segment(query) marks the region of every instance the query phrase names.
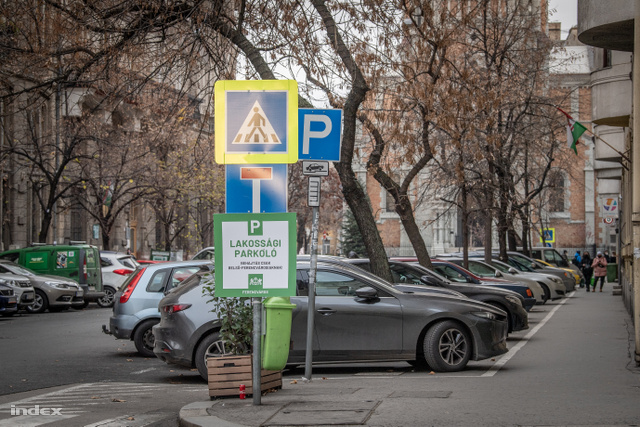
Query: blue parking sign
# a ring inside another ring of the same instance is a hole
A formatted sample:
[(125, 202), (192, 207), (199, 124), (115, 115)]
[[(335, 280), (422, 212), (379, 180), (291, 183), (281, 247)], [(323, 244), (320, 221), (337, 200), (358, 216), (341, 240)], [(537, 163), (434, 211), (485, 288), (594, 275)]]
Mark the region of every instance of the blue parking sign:
[(302, 160), (335, 161), (340, 161), (341, 139), (342, 110), (336, 109), (321, 110), (313, 109), (298, 109), (298, 158)]

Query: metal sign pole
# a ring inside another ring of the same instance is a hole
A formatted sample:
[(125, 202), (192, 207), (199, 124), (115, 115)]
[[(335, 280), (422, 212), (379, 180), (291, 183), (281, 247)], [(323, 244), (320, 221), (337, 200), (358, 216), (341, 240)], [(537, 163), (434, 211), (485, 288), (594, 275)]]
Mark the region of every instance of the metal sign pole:
[(311, 247), (311, 256), (309, 276), (308, 296), (307, 325), (306, 357), (305, 362), (305, 378), (310, 381), (312, 378), (313, 341), (315, 306), (315, 289), (317, 265), (317, 244), (319, 224), (319, 207), (312, 207), (312, 220)]
[(262, 314), (262, 302), (261, 298), (252, 298), (253, 316), (253, 335), (252, 372), (252, 381), (253, 405), (261, 405), (261, 336)]

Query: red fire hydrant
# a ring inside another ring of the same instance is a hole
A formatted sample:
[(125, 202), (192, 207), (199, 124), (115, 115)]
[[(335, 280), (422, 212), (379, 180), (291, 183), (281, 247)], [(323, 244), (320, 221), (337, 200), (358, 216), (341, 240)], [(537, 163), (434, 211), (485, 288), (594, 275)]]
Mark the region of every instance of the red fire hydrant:
[(240, 384), (239, 389), (239, 398), (242, 399), (246, 399), (246, 393), (245, 389), (246, 389), (244, 384)]

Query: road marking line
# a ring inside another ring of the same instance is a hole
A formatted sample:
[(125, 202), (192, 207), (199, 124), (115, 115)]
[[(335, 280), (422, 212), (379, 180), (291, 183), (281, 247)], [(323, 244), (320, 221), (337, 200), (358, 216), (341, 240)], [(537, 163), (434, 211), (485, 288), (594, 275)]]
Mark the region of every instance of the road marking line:
[(517, 352), (521, 349), (528, 343), (530, 338), (534, 335), (548, 322), (555, 313), (568, 299), (572, 297), (575, 291), (571, 292), (567, 297), (560, 301), (544, 318), (511, 349), (501, 358), (486, 372), (481, 375), (481, 377), (492, 377), (513, 357), (517, 354)]
[(136, 375), (152, 371), (156, 370), (156, 368), (148, 368), (139, 371), (131, 372), (132, 375)]
[(0, 420), (0, 427), (37, 427), (37, 426), (76, 417), (78, 415), (67, 415), (45, 416), (41, 416), (37, 415), (31, 416), (19, 415), (21, 416), (13, 416), (11, 418)]

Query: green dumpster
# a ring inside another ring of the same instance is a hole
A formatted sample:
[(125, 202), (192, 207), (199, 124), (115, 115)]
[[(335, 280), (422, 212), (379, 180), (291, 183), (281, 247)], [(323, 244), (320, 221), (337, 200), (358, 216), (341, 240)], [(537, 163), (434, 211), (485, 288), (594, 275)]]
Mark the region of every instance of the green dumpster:
[(265, 322), (265, 329), (261, 347), (262, 369), (269, 370), (280, 370), (285, 367), (289, 354), (292, 318), (292, 312), (296, 304), (290, 304), (290, 297), (271, 297), (264, 300)]
[(617, 282), (618, 280), (617, 273), (618, 271), (618, 267), (617, 263), (607, 264), (607, 281), (608, 283)]

